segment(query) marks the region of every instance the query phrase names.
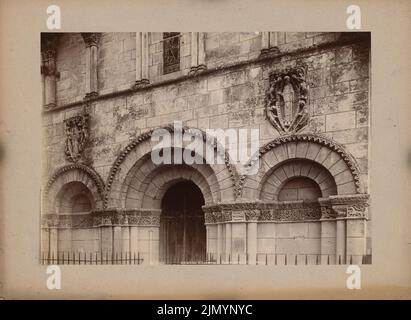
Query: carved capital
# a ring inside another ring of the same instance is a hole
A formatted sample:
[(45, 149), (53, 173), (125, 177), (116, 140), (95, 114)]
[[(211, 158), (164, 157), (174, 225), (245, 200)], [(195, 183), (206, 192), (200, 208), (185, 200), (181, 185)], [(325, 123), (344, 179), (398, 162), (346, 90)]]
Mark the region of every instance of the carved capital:
[(98, 46), (99, 41), (101, 37), (101, 33), (81, 33), (82, 36), (85, 43), (87, 47), (94, 46)]
[(221, 222), (221, 213), (222, 212), (218, 211), (207, 210), (205, 213), (205, 223), (208, 224), (218, 223)]
[(56, 214), (45, 214), (41, 216), (41, 227), (44, 228), (57, 228), (59, 225), (59, 216)]
[(254, 210), (249, 210), (245, 212), (245, 216), (247, 221), (255, 221), (255, 222), (259, 220), (261, 214), (261, 210), (259, 209), (252, 209)]
[(41, 74), (48, 76), (53, 76), (58, 75), (56, 68), (56, 62), (57, 50), (58, 42), (60, 34), (58, 33), (45, 33), (41, 35), (41, 56), (42, 60), (41, 67)]
[(368, 217), (369, 195), (367, 194), (357, 194), (353, 195), (335, 196), (330, 196), (330, 200), (332, 207), (337, 213), (337, 218), (360, 218), (367, 219)]

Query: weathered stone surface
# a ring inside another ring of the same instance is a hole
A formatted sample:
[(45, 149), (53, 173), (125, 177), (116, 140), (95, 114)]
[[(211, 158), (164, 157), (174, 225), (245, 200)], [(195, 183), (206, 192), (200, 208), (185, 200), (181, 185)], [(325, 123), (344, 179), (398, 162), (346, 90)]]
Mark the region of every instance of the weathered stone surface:
[[(62, 121), (77, 115), (86, 108), (90, 118), (90, 133), (85, 151), (90, 155), (90, 165), (112, 191), (105, 200), (97, 199), (96, 203), (113, 203), (121, 207), (120, 197), (127, 198), (127, 207), (140, 206), (143, 192), (127, 192), (127, 188), (143, 188), (148, 193), (160, 193), (161, 186), (150, 186), (149, 181), (143, 183), (129, 182), (123, 186), (117, 182), (141, 164), (136, 160), (143, 156), (141, 142), (151, 136), (143, 137), (147, 131), (166, 126), (176, 120), (181, 120), (183, 125), (204, 130), (208, 128), (235, 128), (259, 129), (259, 141), (261, 146), (285, 135), (277, 130), (266, 118), (267, 91), (269, 87), (269, 75), (287, 68), (305, 67), (305, 80), (308, 86), (307, 109), (309, 114), (308, 124), (299, 133), (326, 137), (347, 152), (331, 151), (332, 147), (299, 140), (286, 145), (282, 144), (268, 151), (272, 158), (264, 160), (258, 173), (246, 186), (241, 185), (240, 175), (230, 174), (226, 165), (221, 165), (223, 169), (204, 170), (205, 182), (193, 173), (193, 177), (203, 189), (208, 182), (221, 191), (209, 191), (207, 196), (224, 201), (235, 195), (239, 201), (247, 199), (255, 202), (257, 188), (263, 199), (275, 200), (283, 187), (294, 177), (307, 177), (317, 184), (324, 198), (335, 193), (348, 195), (368, 190), (368, 139), (369, 139), (370, 114), (369, 43), (359, 43), (354, 34), (351, 42), (349, 34), (343, 44), (334, 41), (341, 41), (340, 33), (307, 32), (277, 32), (278, 51), (274, 50), (270, 54), (278, 57), (271, 59), (269, 55), (261, 59), (262, 34), (254, 32), (232, 33), (204, 33), (204, 62), (207, 70), (202, 74), (189, 75), (192, 65), (191, 33), (180, 33), (180, 63), (178, 71), (163, 75), (163, 44), (162, 32), (148, 33), (148, 84), (133, 90), (136, 81), (136, 33), (103, 33), (98, 47), (98, 99), (92, 99), (87, 104), (82, 101), (85, 98), (86, 49), (80, 34), (67, 33), (63, 35), (58, 48), (57, 71), (61, 74), (56, 83), (57, 106), (62, 108), (44, 113), (44, 177), (46, 181), (58, 169), (68, 164), (64, 156), (66, 133)], [(321, 227), (321, 222), (290, 223), (258, 222), (257, 237), (257, 253), (322, 254), (322, 248), (330, 254), (335, 246), (334, 231), (331, 225)], [(58, 236), (60, 249), (96, 251), (113, 247), (113, 230), (102, 232), (101, 244), (97, 235), (89, 231), (63, 232)], [(141, 252), (148, 260), (149, 250), (158, 254), (160, 236), (157, 229), (140, 229)], [(231, 252), (246, 253), (246, 223), (232, 227)], [(209, 252), (224, 251), (227, 243), (224, 232), (217, 237), (217, 226), (206, 226)], [(286, 199), (308, 198), (315, 194), (314, 189), (303, 185), (292, 189), (289, 185), (282, 194)], [(151, 172), (136, 171), (133, 176), (136, 180), (143, 182)], [(166, 171), (155, 183), (168, 184)], [(343, 157), (353, 157), (353, 168), (349, 168)], [(362, 231), (352, 227), (351, 236), (363, 236)], [(333, 180), (328, 179), (320, 165), (328, 170)], [(313, 161), (319, 165), (297, 162), (302, 159)], [(73, 235), (77, 242), (75, 246), (70, 245)], [(224, 246), (218, 250), (222, 237), (224, 238)], [(145, 146), (144, 154), (150, 151), (150, 145)], [(358, 170), (358, 179), (356, 180), (352, 176)], [(154, 203), (153, 195), (146, 203)], [(234, 144), (230, 144), (227, 149), (234, 148)], [(126, 160), (132, 154), (135, 159)], [(263, 188), (263, 179), (268, 184)], [(122, 238), (127, 239), (127, 231)]]

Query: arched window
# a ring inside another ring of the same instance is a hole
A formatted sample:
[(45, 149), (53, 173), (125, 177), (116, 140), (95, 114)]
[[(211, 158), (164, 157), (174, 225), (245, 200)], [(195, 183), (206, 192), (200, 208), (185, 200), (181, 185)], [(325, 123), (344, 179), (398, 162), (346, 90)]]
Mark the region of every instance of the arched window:
[(166, 74), (178, 71), (180, 70), (180, 33), (176, 32), (170, 32), (166, 33), (163, 33), (163, 73)]

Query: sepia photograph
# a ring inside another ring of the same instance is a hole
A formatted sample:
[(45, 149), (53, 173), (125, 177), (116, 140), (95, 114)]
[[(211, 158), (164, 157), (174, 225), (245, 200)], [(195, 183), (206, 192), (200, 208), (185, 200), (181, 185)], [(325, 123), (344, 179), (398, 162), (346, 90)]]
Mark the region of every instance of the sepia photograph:
[[(404, 0), (313, 1), (295, 0), (117, 0), (59, 1), (0, 0), (0, 302), (18, 300), (64, 300), (55, 312), (76, 316), (84, 312), (65, 300), (103, 300), (86, 310), (94, 317), (127, 309), (108, 300), (132, 300), (131, 309), (141, 319), (233, 317), (256, 319), (275, 310), (305, 314), (308, 307), (324, 311), (320, 300), (411, 300), (411, 227), (410, 102), (411, 2)], [(360, 317), (369, 317), (369, 311), (398, 309), (378, 303), (359, 307), (358, 314), (349, 304), (332, 306), (333, 310), (349, 310)], [(46, 311), (49, 306), (38, 304), (42, 315)]]
[(104, 32), (100, 33), (41, 33), (41, 55), (43, 152), (41, 226), (41, 264), (178, 264), (303, 265), (370, 264), (372, 255), (371, 211), (368, 186), (370, 131), (371, 36), (369, 32)]

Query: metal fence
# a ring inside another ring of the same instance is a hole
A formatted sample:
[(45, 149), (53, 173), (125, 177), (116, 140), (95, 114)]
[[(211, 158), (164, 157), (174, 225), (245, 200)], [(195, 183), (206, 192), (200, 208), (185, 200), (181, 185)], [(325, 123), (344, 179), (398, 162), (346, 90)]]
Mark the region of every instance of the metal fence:
[(144, 260), (140, 255), (140, 253), (123, 252), (117, 253), (102, 253), (68, 252), (60, 252), (56, 253), (52, 252), (42, 252), (41, 254), (40, 263), (47, 265), (53, 264), (80, 265), (105, 265), (124, 264), (135, 265), (142, 264)]
[[(345, 256), (339, 255), (313, 254), (271, 254), (259, 253), (255, 256), (251, 258), (248, 254), (217, 254), (209, 253), (204, 258), (195, 260), (185, 261), (178, 259), (169, 259), (165, 262), (160, 261), (159, 264), (176, 265), (245, 265), (249, 264), (256, 265), (279, 266), (290, 265), (339, 265), (362, 264), (372, 264), (372, 255), (351, 255)], [(47, 265), (52, 264), (75, 265), (137, 265), (145, 263), (150, 263), (150, 259), (144, 260), (143, 254), (127, 252), (112, 253), (106, 252), (107, 253), (61, 252), (57, 253), (49, 252), (42, 252), (41, 257), (41, 264)], [(158, 262), (151, 261), (156, 265)]]

